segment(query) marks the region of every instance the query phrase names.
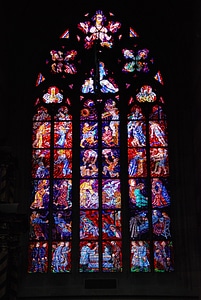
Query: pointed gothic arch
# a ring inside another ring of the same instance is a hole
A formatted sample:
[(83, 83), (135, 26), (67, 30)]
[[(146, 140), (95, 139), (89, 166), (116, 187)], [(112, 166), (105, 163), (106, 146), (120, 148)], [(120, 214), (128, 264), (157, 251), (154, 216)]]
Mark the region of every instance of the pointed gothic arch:
[[(66, 29), (53, 44), (40, 71), (36, 82), (33, 119), (32, 191), (30, 205), (30, 221), (28, 273), (82, 273), (91, 272), (98, 273), (173, 272), (174, 266), (171, 220), (171, 199), (169, 182), (168, 125), (163, 77), (152, 52), (143, 44), (138, 34), (133, 27), (124, 26), (113, 13), (99, 10), (86, 14), (73, 30)], [(35, 259), (36, 257), (40, 259), (40, 264)]]

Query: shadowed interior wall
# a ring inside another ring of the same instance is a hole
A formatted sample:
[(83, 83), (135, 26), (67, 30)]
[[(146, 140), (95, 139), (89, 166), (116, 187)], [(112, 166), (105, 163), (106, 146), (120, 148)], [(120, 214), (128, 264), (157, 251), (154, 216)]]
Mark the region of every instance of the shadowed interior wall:
[[(87, 5), (91, 7), (96, 5), (91, 1), (78, 1), (72, 5), (62, 2), (53, 7), (36, 1), (27, 4), (15, 3), (10, 7), (7, 2), (3, 10), (5, 18), (1, 19), (1, 42), (0, 84), (1, 88), (0, 101), (0, 122), (1, 126), (0, 139), (1, 153), (10, 153), (14, 160), (15, 178), (13, 199), (9, 202), (20, 203), (16, 211), (7, 211), (0, 205), (2, 220), (6, 219), (9, 224), (20, 217), (23, 225), (13, 233), (18, 236), (16, 252), (7, 251), (16, 258), (9, 261), (15, 264), (17, 272), (16, 279), (16, 294), (20, 300), (45, 299), (113, 299), (117, 300), (132, 299), (189, 299), (201, 299), (200, 287), (201, 275), (200, 250), (201, 246), (200, 239), (200, 177), (201, 162), (200, 158), (201, 144), (200, 132), (201, 124), (200, 113), (201, 107), (200, 103), (201, 91), (200, 79), (201, 69), (201, 44), (200, 3), (178, 5), (174, 4), (154, 3), (145, 4), (125, 2), (121, 3), (103, 3), (104, 8), (113, 11), (135, 27), (139, 31), (145, 42), (152, 46), (165, 75), (169, 113), (171, 117), (169, 121), (169, 135), (171, 170), (171, 185), (173, 196), (173, 218), (175, 253), (175, 272), (170, 274), (135, 274), (132, 279), (112, 274), (108, 274), (107, 278), (102, 278), (96, 274), (81, 274), (77, 277), (39, 276), (42, 274), (27, 276), (25, 266), (27, 251), (28, 227), (28, 207), (30, 192), (31, 110), (32, 105), (29, 101), (29, 97), (32, 93), (39, 66), (51, 43), (70, 23), (79, 18), (87, 9)], [(10, 281), (12, 275), (8, 274), (12, 268), (7, 268), (7, 277)]]

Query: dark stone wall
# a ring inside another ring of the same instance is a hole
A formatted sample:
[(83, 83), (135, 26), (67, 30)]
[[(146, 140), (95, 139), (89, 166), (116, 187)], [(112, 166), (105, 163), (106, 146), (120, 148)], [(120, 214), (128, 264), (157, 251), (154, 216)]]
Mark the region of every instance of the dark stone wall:
[[(23, 265), (18, 267), (18, 296), (19, 300), (46, 299), (149, 299), (201, 299), (200, 284), (201, 280), (200, 243), (201, 217), (200, 199), (201, 165), (200, 153), (201, 149), (201, 120), (200, 116), (201, 106), (201, 86), (200, 82), (201, 70), (201, 9), (199, 1), (183, 3), (156, 1), (143, 2), (125, 1), (119, 3), (111, 1), (77, 1), (71, 4), (64, 1), (52, 4), (35, 1), (30, 1), (25, 4), (18, 2), (12, 4), (6, 3), (3, 9), (3, 17), (0, 21), (1, 29), (0, 92), (0, 147), (8, 148), (15, 160), (15, 180), (14, 203), (19, 203), (17, 214), (27, 216), (27, 201), (29, 201), (30, 175), (31, 113), (31, 97), (40, 62), (49, 44), (73, 22), (90, 9), (96, 9), (96, 5), (113, 12), (123, 20), (131, 24), (154, 50), (161, 66), (161, 70), (165, 75), (169, 113), (171, 117), (169, 121), (169, 134), (173, 203), (174, 210), (173, 215), (174, 222), (176, 272), (172, 274), (159, 274), (145, 276), (141, 274), (132, 278), (123, 278), (117, 275), (108, 277), (117, 281), (117, 289), (85, 289), (85, 281), (88, 277), (81, 276), (61, 279), (57, 277), (45, 277), (35, 276), (31, 278), (27, 277), (23, 269)], [(26, 252), (27, 230), (22, 230), (18, 243), (18, 251), (20, 262), (26, 260)], [(99, 275), (93, 274), (95, 279), (100, 280)]]

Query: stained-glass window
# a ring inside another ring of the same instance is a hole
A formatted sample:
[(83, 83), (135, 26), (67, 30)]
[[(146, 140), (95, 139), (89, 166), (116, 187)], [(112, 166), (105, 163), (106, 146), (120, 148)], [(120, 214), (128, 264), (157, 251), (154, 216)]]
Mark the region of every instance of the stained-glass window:
[[(36, 80), (32, 138), (32, 190), (30, 202), (30, 219), (28, 273), (40, 273), (126, 272), (170, 272), (174, 270), (174, 263), (171, 222), (171, 198), (168, 141), (168, 122), (163, 77), (148, 46), (142, 46), (138, 33), (131, 27), (122, 26), (113, 13), (96, 10), (93, 15), (86, 13), (76, 27), (65, 29), (47, 55)], [(79, 262), (72, 259), (79, 256)], [(78, 253), (73, 257), (72, 253)]]

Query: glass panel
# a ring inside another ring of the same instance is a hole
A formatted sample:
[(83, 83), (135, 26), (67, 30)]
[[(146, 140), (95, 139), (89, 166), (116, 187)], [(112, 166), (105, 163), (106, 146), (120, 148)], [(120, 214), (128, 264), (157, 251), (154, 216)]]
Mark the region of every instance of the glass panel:
[(169, 162), (168, 152), (167, 148), (150, 148), (150, 163), (151, 175), (152, 177), (157, 176), (168, 176), (169, 174), (169, 166), (168, 162)]
[(163, 147), (167, 146), (167, 126), (165, 122), (163, 121), (158, 122), (152, 121), (150, 121), (149, 124), (150, 142), (150, 146), (154, 147), (155, 146)]
[(145, 122), (139, 121), (129, 121), (127, 125), (128, 135), (128, 146), (131, 147), (142, 147), (146, 145), (146, 127)]
[(94, 242), (88, 241), (81, 241), (80, 244), (80, 254), (79, 271), (82, 272), (98, 272), (99, 270), (99, 260), (98, 243), (93, 241)]
[(35, 241), (37, 242), (32, 242), (29, 244), (28, 257), (28, 272), (31, 273), (47, 273), (48, 267), (48, 243), (46, 242)]
[(129, 200), (130, 208), (135, 208), (137, 209), (142, 208), (147, 209), (148, 207), (148, 190), (147, 181), (148, 180), (139, 178), (135, 179), (133, 179), (133, 178), (129, 180)]
[(102, 233), (103, 239), (121, 239), (122, 235), (121, 228), (121, 211), (119, 210), (103, 210), (102, 213)]
[(168, 179), (162, 178), (153, 178), (151, 182), (152, 182), (152, 207), (158, 209), (156, 208), (161, 208), (166, 207), (170, 205), (170, 198), (168, 186)]
[(155, 102), (157, 98), (155, 93), (152, 91), (152, 87), (147, 85), (143, 85), (145, 86), (142, 86), (139, 93), (137, 93), (136, 98), (137, 101), (140, 102)]
[(52, 245), (52, 255), (51, 266), (51, 270), (53, 273), (57, 273), (70, 272), (71, 270), (71, 242), (67, 241), (65, 242), (61, 241), (59, 242), (53, 242)]
[(119, 158), (120, 160), (120, 153), (119, 149), (103, 149), (102, 154), (102, 164), (103, 172), (102, 170), (103, 177), (107, 178), (110, 177), (114, 178), (114, 177), (118, 178), (119, 177), (120, 165)]
[(72, 208), (72, 180), (62, 179), (55, 179), (53, 182), (53, 208), (56, 210), (60, 210)]
[(71, 148), (72, 146), (72, 122), (55, 122), (54, 125), (54, 147), (57, 148)]
[(72, 174), (72, 149), (62, 149), (60, 150), (54, 150), (54, 177), (57, 178), (71, 178)]
[(41, 241), (48, 240), (49, 236), (49, 229), (48, 213), (45, 211), (43, 211), (33, 210), (30, 216), (30, 240), (36, 240)]
[(59, 89), (55, 86), (48, 88), (48, 92), (43, 95), (43, 101), (46, 103), (61, 103), (63, 98), (63, 96), (59, 91)]
[(131, 272), (149, 272), (151, 271), (150, 266), (150, 247), (148, 242), (139, 240), (141, 241), (132, 241), (131, 244), (131, 256), (130, 260), (131, 264)]
[[(142, 112), (142, 110), (139, 106), (135, 105), (133, 105), (130, 110), (130, 113), (128, 115), (128, 120), (136, 120), (145, 119), (145, 117)], [(134, 124), (131, 122), (129, 122), (128, 125), (128, 129), (129, 133), (131, 131), (132, 133), (132, 127), (135, 123)], [(145, 132), (144, 133), (145, 135)]]
[(173, 250), (173, 246), (171, 241), (155, 241), (154, 244), (154, 271), (157, 272), (170, 272), (174, 271), (174, 265)]
[(81, 109), (80, 120), (96, 120), (98, 117), (97, 110), (95, 106), (95, 102), (93, 100), (89, 99), (88, 98), (85, 102), (84, 100), (83, 108)]
[(108, 76), (108, 70), (105, 66), (104, 62), (100, 61), (98, 67), (99, 67), (98, 76), (98, 86), (97, 83), (97, 78), (96, 80), (97, 73), (96, 75), (93, 69), (90, 70), (90, 75), (87, 77), (82, 85), (81, 92), (85, 94), (88, 93), (95, 93), (100, 87), (100, 91), (103, 93), (116, 93), (120, 90), (119, 89), (117, 84), (112, 77)]
[(103, 241), (102, 246), (102, 268), (103, 272), (121, 272), (122, 270), (122, 242), (118, 241), (111, 241), (107, 240), (109, 241)]
[(32, 183), (33, 188), (32, 193), (32, 201), (30, 207), (32, 209), (47, 209), (49, 204), (49, 180), (43, 179), (39, 180), (34, 180)]
[(90, 177), (97, 178), (98, 176), (98, 160), (97, 162), (98, 156), (98, 150), (86, 149), (88, 150), (84, 150), (80, 151), (80, 173), (81, 177), (85, 178), (86, 177)]
[(130, 223), (129, 221), (130, 236), (131, 240), (137, 240), (141, 238), (148, 239), (149, 237), (149, 224), (148, 211), (146, 210), (131, 210), (130, 213)]
[(141, 72), (145, 72), (145, 73), (149, 72), (149, 63), (150, 63), (148, 59), (149, 50), (148, 49), (136, 50), (135, 48), (135, 51), (131, 49), (125, 48), (122, 51), (124, 59), (127, 61), (124, 65), (122, 71), (126, 73), (131, 73), (135, 71)]
[(96, 210), (84, 210), (86, 211), (81, 210), (80, 213), (80, 239), (84, 239), (97, 240), (97, 239), (99, 235), (99, 228), (98, 224), (99, 220), (99, 212)]
[(97, 129), (98, 123), (94, 122), (86, 121), (88, 122), (81, 122), (80, 135), (80, 145), (82, 148), (87, 147), (93, 148), (93, 147), (97, 146), (98, 140), (98, 131)]
[(119, 146), (119, 122), (117, 121), (104, 121), (106, 122), (102, 122), (102, 146), (104, 147), (108, 147)]
[(156, 209), (152, 211), (152, 221), (153, 235), (155, 239), (169, 239), (171, 236), (170, 224), (171, 220), (169, 216), (169, 212), (166, 210)]
[(146, 155), (146, 149), (142, 148), (129, 148), (128, 151), (128, 171), (129, 177), (145, 177), (147, 176), (147, 172)]
[(50, 128), (51, 130), (50, 122), (34, 122), (33, 127), (33, 142), (32, 146), (35, 148), (49, 148), (50, 146)]
[(118, 179), (104, 179), (106, 180), (102, 180), (102, 208), (105, 209), (117, 208), (121, 208), (121, 199), (120, 184), (120, 180)]
[(98, 189), (98, 180), (94, 179), (83, 179), (81, 180), (80, 181), (80, 208), (84, 208), (82, 209), (88, 208), (92, 209), (93, 208), (98, 208), (99, 204)]
[(37, 179), (44, 178), (49, 178), (50, 176), (50, 150), (44, 149), (38, 149), (32, 151), (32, 178), (39, 178)]
[(58, 212), (54, 210), (53, 213), (53, 217), (52, 236), (53, 241), (68, 240), (72, 237), (72, 214), (71, 210), (62, 210), (58, 211)]
[[(67, 50), (63, 48), (61, 49), (63, 50), (52, 50), (50, 51), (51, 59), (50, 65), (51, 69), (51, 73), (56, 74), (62, 73), (63, 74), (75, 74), (77, 73), (77, 69), (75, 64), (74, 61), (77, 55), (77, 51), (72, 49), (73, 50)], [(50, 103), (49, 101), (46, 103)], [(58, 102), (60, 102), (63, 100), (59, 99), (62, 100)]]

